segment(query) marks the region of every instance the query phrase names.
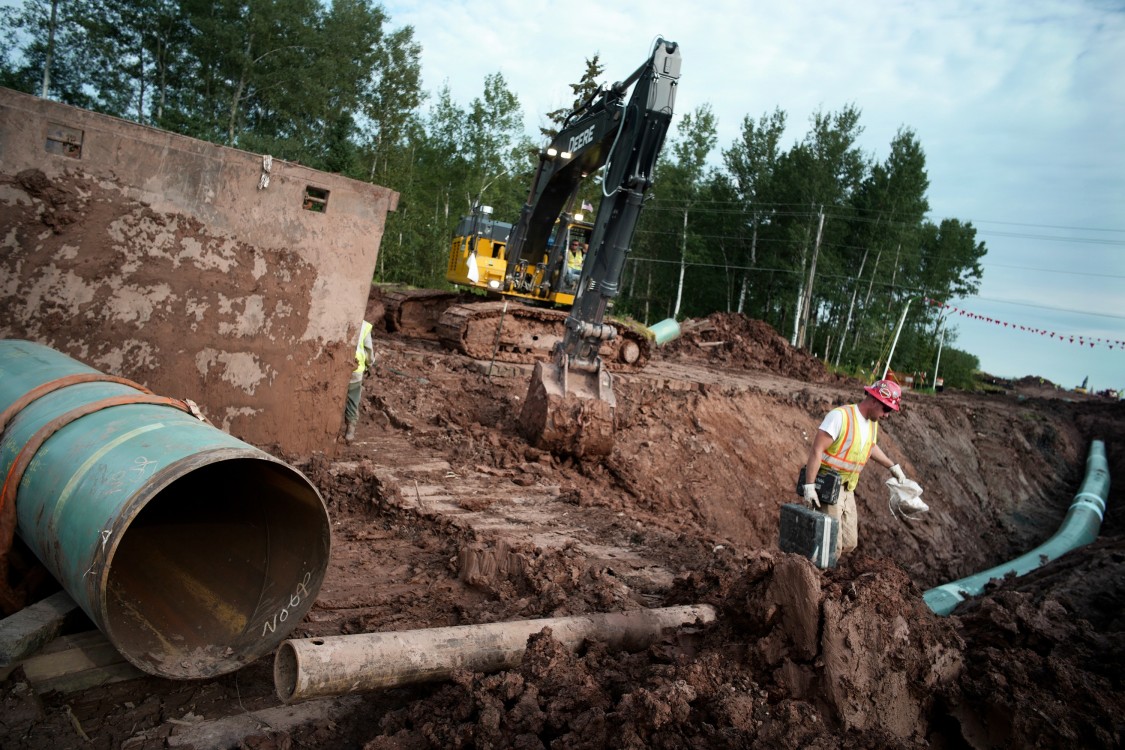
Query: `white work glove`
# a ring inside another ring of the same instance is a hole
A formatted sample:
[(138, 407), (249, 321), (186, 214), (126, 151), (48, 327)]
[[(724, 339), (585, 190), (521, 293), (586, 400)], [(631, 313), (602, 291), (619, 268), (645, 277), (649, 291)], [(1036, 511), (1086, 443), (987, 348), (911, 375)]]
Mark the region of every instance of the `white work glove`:
[(815, 484), (805, 484), (803, 487), (803, 493), (804, 499), (810, 506), (814, 506), (819, 509), (821, 506)]
[(907, 479), (900, 465), (898, 464), (893, 464), (889, 470), (896, 480), (897, 480), (901, 483), (905, 483)]

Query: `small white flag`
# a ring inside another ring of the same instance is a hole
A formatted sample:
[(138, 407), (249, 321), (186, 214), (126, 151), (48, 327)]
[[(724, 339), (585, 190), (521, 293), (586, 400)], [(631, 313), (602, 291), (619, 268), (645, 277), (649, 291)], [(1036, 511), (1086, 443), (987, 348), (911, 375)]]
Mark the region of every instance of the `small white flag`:
[(477, 256), (474, 250), (469, 256), (467, 260), (467, 276), (472, 283), (477, 283), (479, 280), (479, 271), (477, 263)]
[(583, 201), (580, 208), (584, 211), (592, 211), (593, 207), (591, 203)]

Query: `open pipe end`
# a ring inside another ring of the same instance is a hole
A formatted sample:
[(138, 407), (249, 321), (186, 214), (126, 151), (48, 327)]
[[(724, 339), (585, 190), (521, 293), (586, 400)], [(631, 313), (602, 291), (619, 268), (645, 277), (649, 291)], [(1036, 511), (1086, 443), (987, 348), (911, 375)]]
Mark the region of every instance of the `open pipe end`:
[(287, 704), (295, 702), (296, 684), (299, 672), (299, 662), (297, 654), (291, 642), (285, 641), (279, 646), (275, 656), (274, 667), (274, 681), (276, 694), (281, 702)]
[(232, 672), (272, 651), (301, 621), (314, 602), (327, 569), (330, 547), (330, 520), (319, 493), (300, 472), (255, 450), (203, 454), (177, 468), (178, 476), (153, 493), (132, 518), (118, 518), (117, 544), (102, 575), (105, 632), (129, 661), (150, 674), (175, 679), (206, 678)]

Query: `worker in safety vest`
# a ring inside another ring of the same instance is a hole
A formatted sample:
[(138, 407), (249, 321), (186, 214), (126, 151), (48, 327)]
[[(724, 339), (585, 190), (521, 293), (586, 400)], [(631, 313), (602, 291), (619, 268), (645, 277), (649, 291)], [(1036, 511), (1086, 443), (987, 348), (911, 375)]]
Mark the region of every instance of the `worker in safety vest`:
[(567, 287), (574, 286), (577, 282), (581, 275), (583, 263), (585, 259), (586, 247), (579, 239), (573, 239), (567, 253), (567, 267), (564, 282)]
[(346, 425), (345, 440), (349, 444), (354, 440), (362, 394), (362, 384), (365, 375), (373, 363), (374, 358), (373, 345), (371, 334), (373, 327), (371, 323), (365, 320), (362, 323), (355, 353), (356, 369), (351, 373), (345, 410), (345, 421)]
[[(898, 482), (906, 483), (907, 479), (900, 465), (892, 461), (877, 445), (879, 421), (900, 408), (901, 390), (897, 383), (884, 379), (864, 388), (866, 396), (862, 402), (834, 408), (824, 417), (814, 438), (806, 463), (805, 477), (815, 477), (820, 471), (831, 470), (840, 474), (841, 487), (837, 504), (821, 504), (815, 484), (803, 484), (803, 495), (806, 502), (838, 520), (837, 556), (855, 549), (858, 543), (857, 511), (854, 490), (867, 460), (872, 460), (888, 469)], [(919, 508), (906, 506), (906, 510), (924, 510), (919, 499)]]

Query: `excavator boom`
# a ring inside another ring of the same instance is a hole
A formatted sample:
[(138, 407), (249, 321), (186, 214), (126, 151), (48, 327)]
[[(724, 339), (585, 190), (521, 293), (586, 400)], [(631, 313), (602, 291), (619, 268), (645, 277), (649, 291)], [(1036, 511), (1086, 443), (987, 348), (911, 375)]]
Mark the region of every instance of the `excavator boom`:
[(546, 263), (538, 262), (556, 220), (566, 221), (582, 179), (604, 165), (603, 196), (592, 231), (588, 251), (562, 339), (556, 346), (551, 362), (537, 362), (519, 422), (525, 435), (534, 445), (556, 452), (588, 457), (604, 456), (612, 451), (615, 408), (611, 374), (598, 354), (604, 342), (614, 339), (618, 331), (605, 321), (606, 309), (619, 292), (621, 278), (634, 233), (671, 120), (680, 71), (679, 45), (659, 38), (649, 59), (625, 80), (602, 90), (568, 116), (560, 133), (540, 155), (540, 163), (529, 197), (509, 238), (505, 288), (547, 294), (559, 284), (565, 249), (556, 245), (549, 250)]

